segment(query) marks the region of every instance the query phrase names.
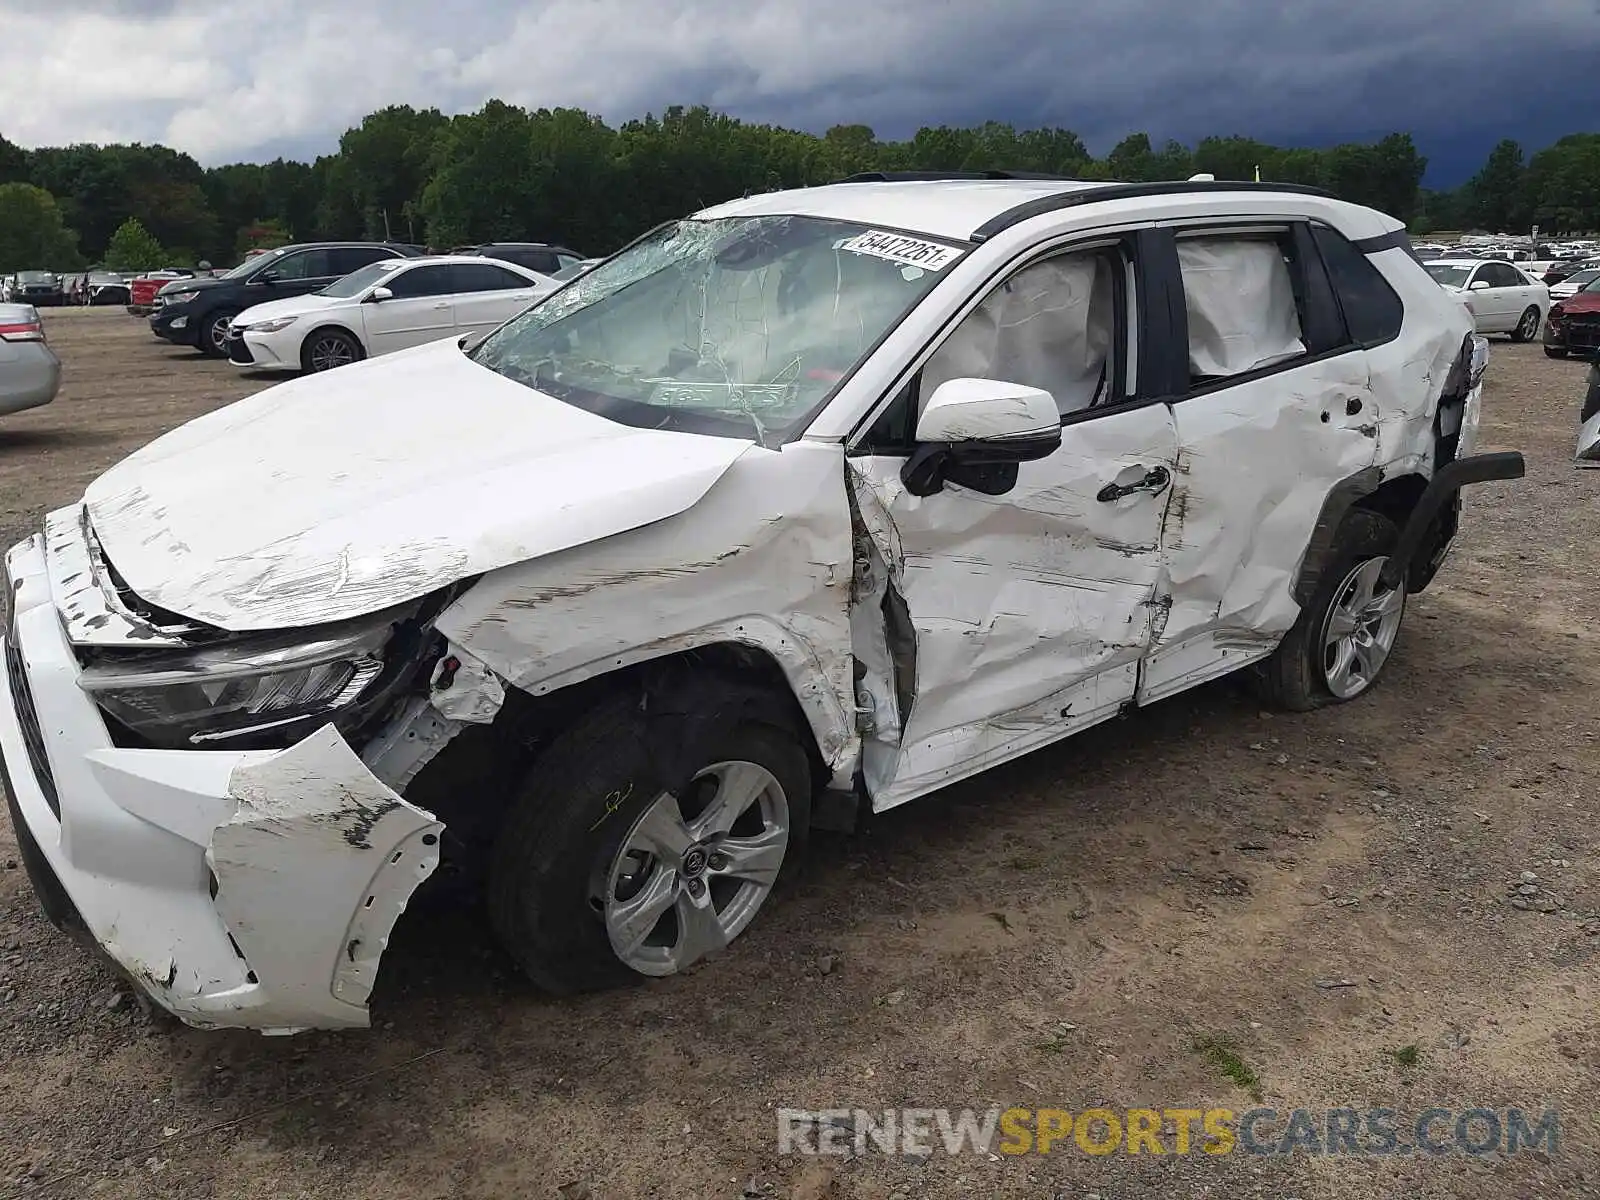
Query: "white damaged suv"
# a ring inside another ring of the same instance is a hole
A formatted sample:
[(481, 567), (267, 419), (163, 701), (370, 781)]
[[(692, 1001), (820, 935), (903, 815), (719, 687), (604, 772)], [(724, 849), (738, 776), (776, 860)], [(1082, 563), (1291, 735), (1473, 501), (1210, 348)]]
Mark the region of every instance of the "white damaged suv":
[(13, 820), (36, 891), (55, 922), (85, 931), (161, 1005), (192, 1025), (287, 1030), (364, 1025), (381, 954), (414, 889), (442, 862), (486, 894), (498, 937), (539, 985), (566, 992), (681, 971), (746, 931), (814, 827), (840, 828), (1142, 705), (1246, 667), (1269, 698), (1297, 710), (1358, 697), (1376, 683), (1401, 627), (1407, 595), (1429, 584), (1456, 532), (1462, 483), (1522, 474), (1519, 454), (1472, 455), (1486, 350), (1467, 313), (1416, 262), (1399, 221), (1307, 189), (1208, 182), (1111, 186), (999, 174), (944, 179), (875, 177), (737, 200), (654, 230), (490, 335), (431, 344), (274, 388), (188, 423), (117, 464), (5, 558), (11, 606), (0, 736)]

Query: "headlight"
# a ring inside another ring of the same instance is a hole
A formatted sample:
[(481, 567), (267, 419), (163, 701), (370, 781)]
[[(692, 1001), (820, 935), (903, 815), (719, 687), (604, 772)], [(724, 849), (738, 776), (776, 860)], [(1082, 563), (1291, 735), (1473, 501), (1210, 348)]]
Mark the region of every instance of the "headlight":
[(275, 333), (287, 328), (298, 320), (298, 316), (288, 316), (240, 326), (242, 330), (266, 334)]
[(186, 302), (194, 298), (199, 293), (196, 291), (182, 291), (168, 294), (159, 297), (160, 302), (164, 305), (169, 304)]
[(326, 722), (362, 697), (385, 670), (384, 650), (396, 623), (408, 614), (388, 613), (324, 632), (312, 641), (304, 633), (244, 639), (235, 644), (176, 653), (158, 652), (102, 660), (85, 668), (78, 682), (112, 718), (152, 744), (169, 748), (215, 748), (261, 740), (261, 736), (301, 722)]

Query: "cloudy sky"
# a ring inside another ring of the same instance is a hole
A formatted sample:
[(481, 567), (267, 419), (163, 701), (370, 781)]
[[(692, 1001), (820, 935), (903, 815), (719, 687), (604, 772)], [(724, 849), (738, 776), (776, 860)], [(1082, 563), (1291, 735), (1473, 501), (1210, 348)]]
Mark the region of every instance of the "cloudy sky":
[(1238, 132), (1288, 144), (1317, 145), (1409, 129), (1432, 161), (1429, 183), (1448, 186), (1473, 171), (1495, 139), (1512, 135), (1533, 149), (1567, 132), (1597, 128), (1600, 0), (1523, 0), (1498, 6), (1443, 0), (991, 0), (981, 4), (928, 0), (260, 0), (220, 5), (178, 0), (0, 0), (0, 134), (27, 147), (81, 141), (160, 141), (189, 152), (205, 164), (325, 152), (365, 113), (392, 102), (469, 111), (491, 96), (530, 106), (577, 106), (618, 121), (675, 103), (706, 103), (740, 117), (819, 131), (836, 122), (865, 122), (886, 137), (904, 137), (920, 125), (998, 120), (1072, 127), (1101, 155), (1128, 131), (1145, 129), (1157, 140)]

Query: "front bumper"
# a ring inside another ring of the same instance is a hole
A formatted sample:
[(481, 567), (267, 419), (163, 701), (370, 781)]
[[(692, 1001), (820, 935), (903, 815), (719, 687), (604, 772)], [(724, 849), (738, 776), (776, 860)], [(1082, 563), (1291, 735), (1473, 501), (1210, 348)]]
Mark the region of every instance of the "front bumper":
[(158, 338), (179, 344), (194, 344), (196, 339), (197, 315), (188, 311), (189, 305), (169, 305), (156, 307), (149, 317), (152, 331)]
[(184, 1022), (203, 1028), (237, 1026), (274, 1033), (368, 1025), (367, 1000), (389, 935), (414, 890), (437, 867), (440, 822), (402, 799), (372, 775), (330, 725), (283, 751), (234, 752), (127, 749), (114, 745), (94, 703), (78, 686), (79, 664), (62, 628), (43, 536), (14, 546), (6, 558), (14, 612), (7, 654), (21, 674), (0, 687), (0, 746), (17, 832), (34, 886), (52, 921), (80, 925), (140, 988)]
[(299, 346), (301, 335), (298, 330), (272, 335), (255, 333), (232, 327), (227, 342), (229, 362), (243, 370), (267, 372), (300, 371)]
[(1548, 348), (1566, 350), (1569, 354), (1582, 358), (1593, 358), (1600, 354), (1600, 314), (1582, 313), (1551, 319), (1546, 322), (1543, 343)]

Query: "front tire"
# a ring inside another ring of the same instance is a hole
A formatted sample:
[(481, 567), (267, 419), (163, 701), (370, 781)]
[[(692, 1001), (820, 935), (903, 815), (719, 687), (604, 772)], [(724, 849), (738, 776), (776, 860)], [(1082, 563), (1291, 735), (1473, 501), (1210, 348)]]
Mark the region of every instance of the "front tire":
[(702, 716), (643, 706), (637, 696), (619, 696), (600, 704), (555, 739), (528, 774), (496, 840), (487, 887), (491, 922), (501, 942), (538, 986), (557, 995), (597, 990), (679, 972), (744, 932), (802, 850), (810, 815), (811, 775), (808, 756), (791, 729), (748, 718), (749, 707), (729, 701)]
[(324, 328), (315, 331), (305, 339), (301, 352), (302, 369), (308, 373), (327, 371), (356, 362), (364, 357), (364, 351), (359, 341), (352, 335), (340, 329)]
[(1530, 306), (1522, 315), (1517, 325), (1511, 332), (1511, 340), (1518, 343), (1524, 343), (1532, 340), (1538, 333), (1542, 322), (1541, 315), (1537, 306)]
[(207, 315), (196, 332), (196, 344), (201, 353), (208, 357), (219, 358), (227, 356), (227, 340), (228, 330), (233, 320), (239, 314), (230, 310), (221, 310)]
[(1569, 351), (1565, 348), (1545, 346), (1544, 351), (1545, 356), (1554, 359), (1564, 359), (1568, 357)]
[(1336, 534), (1331, 555), (1313, 596), (1273, 655), (1257, 667), (1256, 678), (1264, 701), (1290, 711), (1306, 711), (1359, 698), (1377, 683), (1398, 636), (1405, 610), (1406, 586), (1404, 579), (1394, 589), (1381, 589), (1377, 579), (1399, 536), (1394, 524), (1382, 515), (1356, 508), (1348, 513)]

